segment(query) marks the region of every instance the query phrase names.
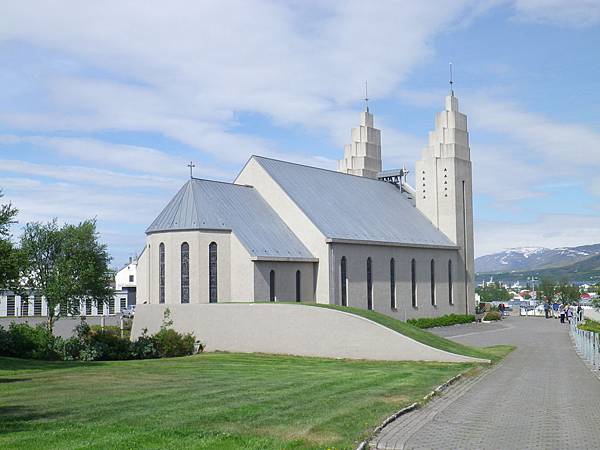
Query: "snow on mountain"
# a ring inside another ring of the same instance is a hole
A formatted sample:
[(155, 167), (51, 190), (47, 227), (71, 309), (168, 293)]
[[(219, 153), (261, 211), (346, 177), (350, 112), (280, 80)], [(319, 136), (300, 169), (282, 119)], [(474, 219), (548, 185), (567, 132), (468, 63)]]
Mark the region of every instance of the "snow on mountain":
[(505, 272), (525, 270), (531, 270), (568, 265), (595, 255), (600, 254), (600, 244), (595, 244), (586, 246), (570, 247), (564, 247), (552, 249), (541, 247), (526, 247), (506, 249), (505, 251), (490, 255), (481, 256), (475, 260), (475, 266), (476, 272)]

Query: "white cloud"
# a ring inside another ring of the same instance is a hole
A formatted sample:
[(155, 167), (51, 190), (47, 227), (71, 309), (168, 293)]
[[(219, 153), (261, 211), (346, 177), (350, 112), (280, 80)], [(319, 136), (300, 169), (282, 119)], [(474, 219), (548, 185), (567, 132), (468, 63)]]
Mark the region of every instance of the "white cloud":
[[(5, 144), (25, 142), (75, 162), (55, 166), (10, 162), (13, 172), (27, 177), (2, 179), (27, 217), (39, 219), (59, 215), (68, 219), (97, 214), (107, 220), (133, 220), (146, 226), (166, 198), (134, 191), (130, 201), (137, 203), (123, 215), (120, 196), (90, 188), (89, 184), (142, 187), (147, 183), (159, 186), (186, 174), (186, 160), (208, 158), (219, 170), (197, 162), (196, 175), (229, 180), (251, 153), (333, 168), (334, 160), (316, 155), (314, 149), (293, 150), (277, 145), (238, 117), (246, 112), (290, 134), (298, 131), (328, 136), (335, 147), (349, 142), (349, 128), (357, 124), (356, 103), (361, 96), (364, 80), (368, 78), (373, 99), (398, 95), (416, 104), (441, 106), (440, 95), (421, 95), (400, 90), (404, 79), (433, 56), (435, 37), (451, 28), (464, 25), (500, 1), (446, 0), (423, 2), (380, 1), (372, 8), (359, 1), (278, 3), (246, 0), (213, 2), (174, 1), (167, 6), (159, 1), (108, 1), (100, 3), (69, 1), (47, 3), (22, 0), (5, 4), (0, 19), (0, 45), (23, 45), (23, 62), (0, 68), (0, 80), (8, 80), (18, 94), (1, 92), (0, 123), (29, 137), (4, 137)], [(578, 124), (563, 124), (506, 101), (473, 95), (463, 101), (472, 127), (502, 136), (492, 144), (477, 141), (473, 146), (476, 191), (490, 196), (504, 206), (542, 195), (536, 187), (553, 175), (572, 176), (577, 172), (590, 173), (588, 165), (600, 163), (596, 148), (600, 132)], [(515, 0), (513, 4), (518, 19), (574, 26), (593, 25), (600, 20), (597, 0)], [(101, 138), (63, 137), (66, 130), (70, 137), (105, 131), (146, 132), (161, 134), (192, 148), (194, 153), (103, 142)], [(397, 166), (417, 159), (428, 135), (410, 136), (381, 121), (386, 165)], [(51, 177), (60, 184), (28, 180), (28, 176)], [(483, 229), (481, 248), (494, 247)], [(504, 229), (501, 242), (511, 242)], [(517, 242), (519, 231), (516, 227), (511, 239)], [(494, 70), (511, 70), (499, 64)]]
[(600, 243), (600, 216), (590, 215), (574, 215), (548, 214), (541, 216), (533, 222), (517, 224), (512, 223), (481, 221), (475, 224), (475, 231), (477, 238), (475, 245), (476, 256), (494, 253), (510, 247), (518, 247), (535, 246), (552, 248)]
[(247, 132), (236, 132), (235, 112), (246, 111), (261, 114), (279, 126), (304, 126), (336, 135), (338, 122), (333, 116), (346, 113), (360, 94), (364, 80), (368, 78), (373, 87), (371, 97), (382, 97), (392, 92), (409, 72), (432, 56), (431, 38), (456, 21), (471, 7), (479, 3), (472, 0), (415, 3), (379, 2), (376, 8), (365, 8), (363, 2), (306, 2), (287, 4), (253, 1), (193, 2), (175, 2), (168, 8), (157, 2), (105, 2), (91, 5), (78, 2), (64, 2), (59, 5), (25, 1), (5, 5), (0, 23), (0, 40), (24, 43), (45, 49), (73, 62), (63, 74), (55, 67), (45, 77), (41, 88), (48, 97), (51, 114), (0, 109), (0, 118), (5, 124), (22, 129), (44, 129), (95, 130), (118, 129), (160, 132), (225, 161), (242, 163), (250, 153), (273, 153), (272, 144)]
[(80, 166), (48, 165), (16, 160), (0, 159), (0, 172), (18, 174), (29, 176), (45, 177), (72, 183), (80, 183), (91, 184), (111, 188), (129, 189), (131, 188), (148, 187), (174, 190), (181, 184), (177, 179), (160, 177), (148, 175), (132, 175), (99, 169)]
[(514, 5), (516, 12), (516, 18), (521, 20), (575, 27), (586, 27), (596, 25), (600, 23), (600, 2), (597, 0), (515, 0)]
[(65, 222), (75, 222), (96, 217), (104, 221), (147, 226), (150, 222), (160, 211), (166, 200), (170, 197), (170, 193), (157, 193), (151, 197), (134, 192), (126, 191), (110, 191), (98, 189), (93, 186), (84, 186), (65, 182), (55, 183), (50, 183), (24, 177), (15, 178), (3, 177), (4, 191), (6, 199), (12, 202), (19, 210), (18, 220), (20, 224), (32, 221), (45, 221), (56, 217)]

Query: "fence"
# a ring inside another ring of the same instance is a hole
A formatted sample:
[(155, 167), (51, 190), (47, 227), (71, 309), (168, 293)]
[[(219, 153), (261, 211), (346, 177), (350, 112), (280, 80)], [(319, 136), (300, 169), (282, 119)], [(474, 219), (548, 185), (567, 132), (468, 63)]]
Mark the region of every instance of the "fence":
[(570, 329), (575, 345), (576, 349), (582, 358), (591, 364), (596, 369), (598, 369), (600, 364), (600, 334), (579, 329), (577, 325), (582, 322), (578, 320), (576, 314), (571, 321)]

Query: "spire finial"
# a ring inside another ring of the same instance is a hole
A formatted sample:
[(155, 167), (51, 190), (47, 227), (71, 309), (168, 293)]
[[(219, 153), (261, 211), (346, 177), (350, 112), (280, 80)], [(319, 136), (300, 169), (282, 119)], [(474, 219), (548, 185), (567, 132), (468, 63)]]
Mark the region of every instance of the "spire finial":
[(369, 82), (365, 81), (365, 99), (364, 97), (365, 103), (365, 108), (366, 112), (369, 112), (368, 101), (369, 101), (368, 94), (368, 83)]
[(451, 96), (454, 96), (453, 85), (453, 77), (452, 62), (450, 62), (449, 65), (450, 78), (449, 82), (450, 86), (450, 90)]
[(191, 160), (190, 163), (186, 166), (189, 167), (190, 171), (190, 178), (193, 178), (193, 169), (195, 166)]

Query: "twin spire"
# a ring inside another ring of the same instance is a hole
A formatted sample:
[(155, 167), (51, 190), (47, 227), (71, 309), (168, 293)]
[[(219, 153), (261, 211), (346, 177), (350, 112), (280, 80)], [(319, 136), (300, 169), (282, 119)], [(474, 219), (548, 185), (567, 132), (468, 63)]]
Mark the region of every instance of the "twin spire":
[[(352, 130), (352, 143), (344, 146), (344, 155), (342, 159), (338, 161), (338, 171), (343, 173), (378, 179), (378, 173), (382, 171), (381, 146), (381, 130), (374, 128), (373, 116), (369, 110), (368, 84), (365, 80), (365, 94), (364, 101), (365, 109), (360, 116), (360, 125)], [(450, 89), (450, 96), (446, 100), (446, 110), (457, 110), (457, 102), (454, 96), (452, 63), (449, 63), (449, 67), (450, 77), (449, 81)]]

